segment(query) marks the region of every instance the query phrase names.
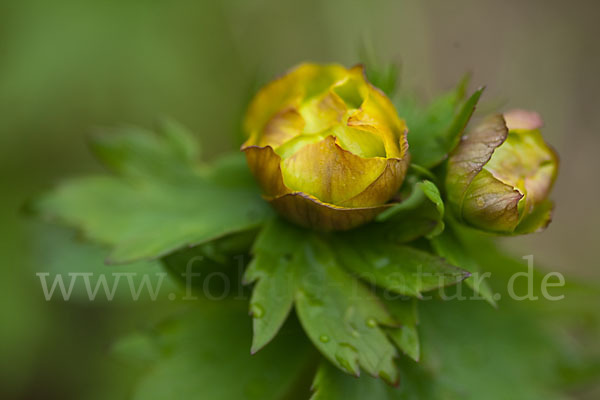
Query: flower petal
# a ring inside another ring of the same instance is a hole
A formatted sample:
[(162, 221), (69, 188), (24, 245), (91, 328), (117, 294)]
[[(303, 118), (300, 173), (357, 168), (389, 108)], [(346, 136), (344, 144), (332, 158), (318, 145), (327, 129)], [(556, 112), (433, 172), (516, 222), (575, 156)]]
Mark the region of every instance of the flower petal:
[(379, 136), (383, 142), (386, 152), (386, 157), (399, 158), (404, 158), (408, 150), (408, 144), (406, 140), (407, 129), (404, 120), (399, 118), (393, 105), (389, 99), (382, 93), (378, 89), (367, 83), (368, 94), (361, 107), (349, 116), (347, 124), (351, 127), (371, 132)]
[(291, 70), (286, 74), (263, 87), (255, 96), (249, 106), (244, 123), (244, 130), (252, 137), (256, 133), (262, 131), (269, 120), (280, 110), (290, 108), (296, 108), (300, 105), (300, 101), (320, 93), (344, 78), (347, 74), (347, 70), (339, 65), (321, 65), (309, 63), (304, 63)]
[(263, 147), (255, 146), (243, 146), (242, 149), (245, 153), (247, 161), (252, 173), (258, 181), (264, 192), (269, 197), (280, 196), (291, 191), (284, 184), (280, 166), (281, 159), (273, 150), (270, 146)]
[(528, 130), (532, 130), (539, 129), (543, 127), (543, 121), (541, 117), (537, 112), (519, 109), (515, 109), (504, 113), (504, 117), (507, 126), (509, 130), (521, 129)]
[(373, 207), (351, 208), (346, 208), (324, 203), (312, 196), (298, 192), (284, 195), (270, 200), (271, 205), (281, 214), (292, 222), (305, 227), (325, 231), (333, 231), (348, 230), (373, 220), (377, 215), (392, 205), (382, 205)]
[[(387, 159), (378, 157), (374, 158), (363, 158), (341, 148), (333, 136), (329, 136), (319, 142), (306, 145), (284, 160), (282, 166), (283, 180), (286, 186), (292, 190), (309, 194), (326, 203), (339, 204), (360, 194), (370, 185), (380, 177), (386, 168), (388, 163)], [(355, 204), (357, 206), (373, 206), (387, 201), (396, 191), (386, 193), (378, 198), (386, 199), (377, 203)]]
[(446, 186), (449, 203), (452, 205), (457, 216), (462, 216), (463, 204), (466, 193), (475, 176), (479, 174), (490, 159), (495, 150), (505, 141), (508, 135), (508, 130), (502, 116), (498, 114), (487, 117), (466, 135), (462, 138), (460, 143), (450, 157), (448, 163), (448, 171), (446, 179)]
[(269, 120), (265, 126), (263, 135), (258, 141), (258, 146), (270, 146), (275, 148), (287, 141), (301, 134), (305, 125), (305, 121), (295, 108), (289, 108), (277, 113)]
[(532, 212), (534, 207), (546, 199), (552, 187), (558, 171), (558, 158), (552, 149), (545, 143), (539, 130), (510, 130), (506, 141), (494, 153), (485, 167), (490, 172), (498, 179), (507, 184), (517, 188), (526, 195), (522, 207), (522, 217)]
[(545, 201), (536, 206), (532, 213), (523, 218), (515, 230), (515, 234), (525, 234), (543, 231), (550, 223), (552, 219), (554, 207), (554, 203), (549, 200), (545, 200)]
[(366, 205), (384, 204), (398, 191), (401, 186), (409, 164), (409, 156), (404, 159), (386, 159), (387, 164), (381, 175), (362, 192), (350, 199), (340, 203), (340, 206), (347, 207), (360, 207)]
[(519, 222), (519, 202), (524, 195), (511, 186), (504, 183), (494, 177), (491, 173), (484, 169), (476, 175), (469, 186), (464, 198), (462, 214), (464, 219), (470, 224), (481, 229), (502, 233), (509, 233), (513, 232)]
[(338, 95), (331, 91), (327, 91), (322, 95), (306, 102), (300, 107), (299, 112), (306, 123), (303, 132), (309, 134), (322, 132), (341, 122), (347, 110), (345, 103)]

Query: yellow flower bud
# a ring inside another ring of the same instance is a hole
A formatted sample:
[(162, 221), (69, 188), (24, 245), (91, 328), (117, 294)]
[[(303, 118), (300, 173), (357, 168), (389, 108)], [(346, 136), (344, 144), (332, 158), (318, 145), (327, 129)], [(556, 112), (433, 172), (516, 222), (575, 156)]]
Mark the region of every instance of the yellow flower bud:
[(467, 134), (449, 158), (446, 185), (448, 200), (456, 215), (465, 222), (477, 228), (497, 233), (510, 234), (528, 233), (542, 230), (549, 224), (551, 217), (552, 203), (547, 199), (557, 175), (558, 169), (558, 156), (544, 141), (540, 131), (543, 122), (537, 113), (521, 110), (515, 110), (501, 115), (489, 116)]
[(369, 221), (386, 208), (386, 204), (398, 190), (405, 176), (409, 158), (405, 123), (398, 116), (390, 100), (367, 81), (362, 65), (347, 69), (339, 65), (301, 64), (282, 77), (268, 84), (259, 91), (249, 106), (244, 126), (248, 139), (242, 147), (250, 168), (263, 190), (264, 196), (279, 213), (297, 224), (321, 230), (347, 230)]

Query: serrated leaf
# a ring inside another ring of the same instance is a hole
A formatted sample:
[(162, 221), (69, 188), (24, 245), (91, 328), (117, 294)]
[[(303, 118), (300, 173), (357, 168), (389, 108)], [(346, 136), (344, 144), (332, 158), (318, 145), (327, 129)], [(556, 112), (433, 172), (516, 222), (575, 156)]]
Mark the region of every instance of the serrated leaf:
[(104, 261), (107, 253), (105, 248), (78, 240), (72, 231), (62, 227), (41, 223), (31, 224), (31, 242), (30, 255), (36, 267), (36, 279), (41, 286), (41, 291), (52, 300), (86, 304), (111, 302), (120, 304), (135, 301), (147, 301), (162, 300), (166, 298), (166, 294), (176, 290), (176, 285), (163, 270), (159, 262), (153, 261), (141, 261), (118, 267), (106, 265)]
[(398, 349), (415, 361), (419, 361), (420, 357), (420, 342), (417, 328), (418, 322), (417, 305), (418, 303), (416, 299), (387, 299), (384, 297), (386, 307), (395, 320), (402, 325), (398, 328), (389, 328), (388, 332)]
[[(392, 225), (398, 225), (398, 229), (403, 228), (407, 228), (412, 231), (416, 231), (423, 227), (422, 231), (427, 231), (425, 236), (429, 238), (434, 237), (439, 234), (444, 230), (444, 219), (445, 208), (438, 188), (432, 181), (424, 180), (414, 184), (409, 197), (378, 215), (376, 219), (379, 222), (386, 222)], [(405, 220), (410, 220), (410, 225), (404, 224), (398, 224)]]
[(399, 245), (382, 237), (366, 235), (364, 231), (357, 230), (340, 235), (335, 239), (335, 251), (342, 265), (364, 280), (392, 292), (410, 296), (420, 297), (423, 292), (454, 284), (463, 280), (470, 275), (467, 272), (448, 263), (443, 259), (418, 249), (404, 245)]
[(133, 179), (149, 178), (154, 179), (184, 179), (193, 176), (195, 167), (198, 161), (198, 146), (192, 135), (182, 126), (173, 121), (164, 120), (158, 133), (140, 127), (128, 125), (96, 132), (90, 139), (90, 148), (96, 157), (110, 170), (121, 176)]
[(405, 96), (400, 97), (397, 102), (397, 108), (400, 116), (406, 120), (409, 131), (408, 140), (410, 145), (411, 161), (426, 168), (432, 168), (444, 160), (457, 144), (468, 122), (483, 91), (483, 87), (476, 90), (466, 101), (462, 102), (468, 79), (464, 78), (456, 89), (439, 97), (426, 107), (419, 106), (412, 98)]
[(96, 140), (94, 146), (96, 153), (118, 176), (97, 176), (70, 180), (36, 201), (33, 207), (44, 217), (80, 229), (87, 238), (114, 248), (108, 260), (114, 263), (125, 263), (138, 260), (159, 258), (182, 247), (200, 244), (225, 235), (257, 227), (272, 212), (262, 198), (240, 154), (229, 156), (216, 163), (214, 168), (201, 167), (191, 159), (195, 151), (184, 149), (190, 142), (182, 139), (182, 133), (173, 134), (172, 129), (157, 136), (137, 129)]
[(472, 276), (466, 279), (465, 283), (474, 290), (475, 293), (481, 296), (492, 305), (496, 307), (496, 302), (494, 299), (494, 294), (485, 278), (481, 273), (480, 268), (475, 260), (471, 257), (470, 253), (464, 246), (453, 230), (449, 227), (440, 235), (431, 239), (432, 246), (438, 255), (446, 259), (453, 264), (458, 266), (472, 273)]
[(516, 304), (493, 310), (478, 301), (459, 301), (441, 302), (434, 301), (423, 303), (420, 307), (421, 334), (423, 345), (423, 359), (418, 367), (414, 364), (411, 368), (423, 368), (435, 371), (429, 383), (434, 388), (431, 399), (440, 398), (462, 400), (486, 398), (491, 400), (512, 398), (525, 399), (558, 399), (563, 397), (560, 393), (558, 382), (561, 354), (556, 349), (557, 344), (544, 329), (539, 314), (532, 313)]
[(307, 268), (302, 275), (301, 289), (296, 293), (296, 309), (300, 320), (305, 330), (317, 348), (336, 365), (355, 375), (359, 375), (359, 365), (370, 374), (391, 383), (397, 382), (398, 376), (393, 360), (397, 355), (394, 347), (388, 340), (385, 334), (378, 325), (383, 324), (391, 325), (395, 323), (376, 296), (359, 282), (355, 280), (340, 267), (331, 251), (322, 243), (312, 243), (305, 246), (302, 259)]
[(298, 229), (283, 229), (277, 222), (273, 221), (264, 226), (253, 247), (253, 259), (246, 270), (244, 277), (245, 283), (256, 283), (253, 290), (250, 305), (250, 311), (253, 318), (253, 331), (252, 352), (256, 352), (273, 339), (285, 321), (292, 307), (296, 288), (295, 275), (295, 268), (292, 264), (295, 260), (294, 255), (297, 251), (296, 246), (304, 240), (303, 232)]
[(314, 392), (310, 400), (332, 400), (336, 399), (353, 400), (385, 400), (400, 399), (397, 388), (390, 387), (379, 380), (367, 376), (358, 378), (342, 373), (324, 360), (320, 365), (313, 383), (313, 388)]
[[(576, 356), (572, 353), (565, 353), (565, 344), (560, 342), (560, 332), (547, 330), (548, 324), (557, 318), (556, 312), (545, 314), (538, 308), (525, 306), (520, 302), (508, 302), (498, 309), (491, 309), (481, 302), (475, 301), (420, 301), (420, 329), (422, 336), (423, 359), (418, 363), (405, 358), (398, 359), (401, 376), (400, 385), (395, 389), (367, 376), (357, 379), (341, 373), (325, 363), (321, 364), (313, 384), (315, 392), (310, 400), (333, 399), (405, 400), (456, 400), (553, 399), (557, 400), (567, 398), (568, 391), (574, 391), (573, 380), (563, 380), (562, 376), (572, 364), (568, 359)], [(568, 370), (569, 374), (592, 373), (587, 376), (589, 382), (598, 377), (598, 371), (593, 372), (585, 365), (577, 365), (574, 370)]]
[(190, 289), (196, 289), (197, 294), (212, 299), (221, 299), (228, 296), (238, 298), (242, 298), (248, 295), (246, 287), (242, 285), (242, 277), (245, 266), (249, 259), (249, 252), (256, 235), (256, 231), (245, 231), (236, 234), (232, 234), (195, 247), (181, 249), (162, 258), (161, 262), (174, 279), (178, 281), (186, 289), (186, 295), (195, 297), (196, 293), (190, 294)]
[[(376, 296), (362, 284), (342, 269), (328, 245), (317, 233), (295, 227), (279, 219), (275, 219), (265, 227), (259, 236), (254, 250), (255, 258), (249, 267), (246, 277), (249, 281), (257, 280), (251, 300), (255, 334), (255, 347), (260, 347), (274, 335), (289, 311), (293, 300), (301, 324), (314, 345), (337, 367), (358, 376), (360, 367), (372, 375), (381, 377), (390, 382), (396, 382), (397, 372), (392, 359), (398, 354), (379, 325), (395, 323)], [(260, 322), (267, 317), (268, 323)]]
[(399, 76), (400, 68), (398, 64), (391, 62), (385, 63), (378, 60), (377, 59), (372, 43), (365, 41), (359, 49), (359, 56), (361, 61), (365, 67), (365, 72), (368, 79), (372, 84), (384, 92), (389, 97), (393, 97), (396, 90), (397, 82)]
[[(146, 400), (161, 399), (216, 399), (281, 400), (289, 398), (301, 373), (313, 359), (315, 355), (298, 326), (293, 326), (273, 342), (270, 347), (255, 355), (249, 355), (250, 330), (243, 302), (225, 301), (191, 308), (185, 313), (160, 325), (152, 332), (150, 341), (158, 350), (148, 350), (149, 367), (137, 386), (133, 398)], [(144, 350), (138, 346), (140, 341), (139, 337), (133, 342), (135, 353)], [(126, 342), (118, 346), (120, 352), (128, 352)], [(158, 353), (160, 358), (152, 362)]]

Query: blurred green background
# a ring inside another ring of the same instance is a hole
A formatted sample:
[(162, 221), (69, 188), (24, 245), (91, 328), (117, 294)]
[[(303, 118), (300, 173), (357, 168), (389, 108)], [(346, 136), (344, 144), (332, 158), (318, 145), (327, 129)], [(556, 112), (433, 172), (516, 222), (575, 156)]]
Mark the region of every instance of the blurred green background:
[(158, 116), (167, 115), (182, 122), (198, 135), (207, 159), (237, 144), (241, 114), (255, 87), (303, 60), (357, 63), (360, 43), (370, 43), (380, 60), (402, 63), (402, 84), (426, 98), (453, 86), (466, 71), (473, 72), (473, 86), (488, 85), (481, 109), (522, 107), (539, 111), (546, 121), (545, 136), (561, 153), (561, 173), (554, 192), (558, 205), (553, 223), (547, 233), (502, 241), (518, 256), (533, 254), (537, 265), (597, 282), (600, 272), (593, 250), (600, 237), (600, 212), (596, 206), (600, 193), (597, 174), (600, 169), (600, 121), (597, 110), (600, 105), (600, 52), (598, 47), (600, 6), (595, 1), (495, 1), (457, 0), (399, 1), (237, 0), (215, 1), (4, 1), (0, 2), (0, 171), (3, 187), (0, 203), (1, 266), (0, 397), (25, 399), (50, 398), (126, 398), (134, 372), (109, 357), (111, 343), (119, 334), (155, 321), (162, 311), (160, 304), (98, 304), (86, 301), (45, 302), (35, 272), (47, 269), (46, 263), (62, 261), (50, 255), (53, 244), (35, 244), (30, 233), (36, 223), (22, 215), (23, 203), (65, 177), (101, 170), (86, 148), (86, 136), (94, 127), (128, 123), (151, 127)]

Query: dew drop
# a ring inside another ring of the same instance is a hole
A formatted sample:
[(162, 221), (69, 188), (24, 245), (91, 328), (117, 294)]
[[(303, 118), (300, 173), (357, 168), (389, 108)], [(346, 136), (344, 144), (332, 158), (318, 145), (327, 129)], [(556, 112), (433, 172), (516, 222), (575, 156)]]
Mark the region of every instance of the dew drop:
[(320, 341), (324, 343), (330, 342), (328, 341), (330, 340), (329, 336), (325, 335), (321, 335), (319, 338)]
[(264, 314), (264, 308), (259, 304), (255, 303), (253, 304), (252, 304), (250, 308), (252, 316), (255, 318), (261, 318)]
[(366, 321), (366, 325), (371, 328), (373, 328), (377, 326), (377, 323), (375, 319), (371, 318), (370, 318)]
[(377, 257), (379, 258), (375, 258), (373, 261), (374, 266), (379, 269), (382, 268), (389, 266), (390, 262), (390, 259), (387, 257)]

